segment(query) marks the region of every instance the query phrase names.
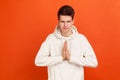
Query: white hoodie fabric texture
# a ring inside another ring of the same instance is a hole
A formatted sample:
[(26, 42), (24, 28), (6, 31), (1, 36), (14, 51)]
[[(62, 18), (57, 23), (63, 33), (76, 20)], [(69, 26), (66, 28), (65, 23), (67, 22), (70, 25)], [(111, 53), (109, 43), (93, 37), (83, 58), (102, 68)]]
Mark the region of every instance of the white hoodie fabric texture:
[[(98, 64), (95, 53), (94, 52), (86, 37), (82, 34), (78, 33), (78, 32), (75, 26), (73, 26), (72, 29), (73, 34), (71, 36), (67, 37), (63, 37), (60, 32), (59, 28), (57, 26), (56, 28), (54, 32), (54, 33), (49, 34), (45, 41), (42, 44), (36, 56), (35, 61), (36, 66), (47, 66), (48, 70), (48, 80), (84, 80), (84, 66), (91, 67), (96, 67)], [(68, 48), (71, 56), (70, 55), (70, 59), (68, 62), (67, 60), (63, 61), (62, 55), (62, 51), (63, 45), (66, 40), (68, 44)]]

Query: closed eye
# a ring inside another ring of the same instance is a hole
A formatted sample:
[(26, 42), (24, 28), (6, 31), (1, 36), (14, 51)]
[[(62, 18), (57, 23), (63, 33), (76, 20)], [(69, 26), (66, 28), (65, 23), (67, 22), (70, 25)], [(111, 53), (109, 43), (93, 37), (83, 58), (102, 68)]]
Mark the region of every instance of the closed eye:
[(67, 21), (67, 23), (70, 23), (72, 21)]

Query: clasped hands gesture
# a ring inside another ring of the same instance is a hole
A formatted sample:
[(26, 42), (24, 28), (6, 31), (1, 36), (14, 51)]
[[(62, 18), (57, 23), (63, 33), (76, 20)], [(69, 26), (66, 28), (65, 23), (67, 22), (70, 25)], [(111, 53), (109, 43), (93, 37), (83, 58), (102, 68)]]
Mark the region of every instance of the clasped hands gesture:
[(67, 41), (65, 41), (64, 44), (62, 51), (62, 54), (63, 60), (69, 60), (70, 58), (70, 53), (69, 53)]

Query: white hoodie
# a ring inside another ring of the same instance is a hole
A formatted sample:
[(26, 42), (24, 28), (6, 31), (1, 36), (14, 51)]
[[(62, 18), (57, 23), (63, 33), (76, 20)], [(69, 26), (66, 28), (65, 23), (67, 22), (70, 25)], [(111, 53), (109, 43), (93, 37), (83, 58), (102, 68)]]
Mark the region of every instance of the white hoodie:
[[(71, 36), (67, 37), (63, 37), (60, 32), (59, 28), (57, 26), (56, 28), (54, 32), (55, 33), (50, 34), (42, 44), (40, 49), (39, 50), (35, 59), (35, 62), (36, 66), (47, 66), (48, 68), (48, 80), (84, 80), (84, 71), (83, 67), (85, 66), (92, 67), (96, 67), (98, 64), (95, 54), (93, 50), (85, 36), (79, 33), (78, 32), (75, 26), (72, 27), (73, 34)], [(67, 41), (68, 45), (69, 53), (70, 51), (71, 56), (69, 61), (63, 61), (62, 54), (62, 50), (64, 42), (65, 41)]]

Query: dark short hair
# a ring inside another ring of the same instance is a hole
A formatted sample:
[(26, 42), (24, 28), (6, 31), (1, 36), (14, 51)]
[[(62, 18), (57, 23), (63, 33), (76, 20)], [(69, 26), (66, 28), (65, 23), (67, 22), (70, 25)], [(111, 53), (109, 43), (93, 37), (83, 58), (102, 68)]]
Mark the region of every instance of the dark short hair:
[(75, 14), (74, 10), (71, 6), (67, 5), (63, 5), (65, 6), (62, 6), (59, 10), (57, 14), (58, 18), (58, 21), (60, 19), (60, 15), (64, 15), (71, 16), (73, 20), (74, 18), (74, 14)]

